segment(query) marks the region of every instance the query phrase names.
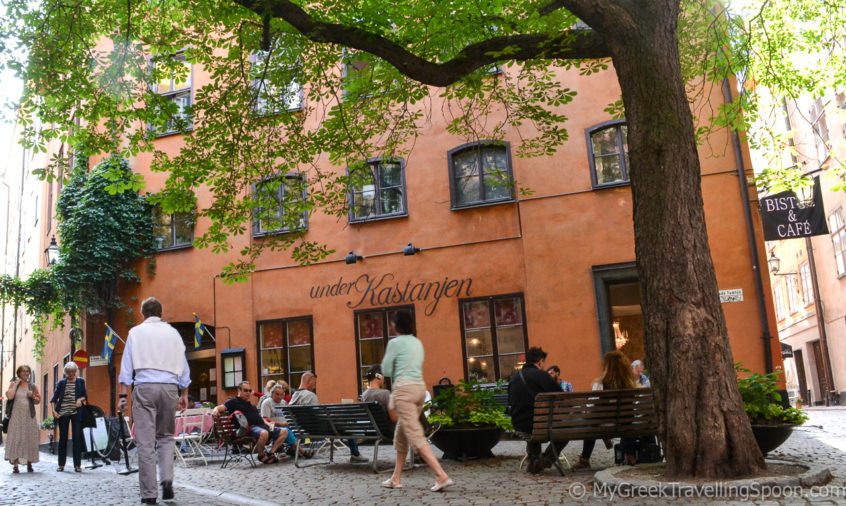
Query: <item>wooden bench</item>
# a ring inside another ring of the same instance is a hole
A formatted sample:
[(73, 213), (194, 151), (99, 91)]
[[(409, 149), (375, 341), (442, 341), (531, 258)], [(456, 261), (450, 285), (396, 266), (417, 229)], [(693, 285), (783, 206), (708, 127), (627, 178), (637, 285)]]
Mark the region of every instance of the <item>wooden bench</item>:
[(218, 441), (218, 448), (224, 447), (225, 451), (224, 459), (221, 468), (225, 468), (230, 463), (245, 460), (253, 467), (257, 467), (252, 454), (255, 443), (254, 439), (247, 435), (237, 436), (235, 427), (228, 413), (224, 413), (213, 416), (214, 424), (214, 429), (217, 435)]
[[(380, 471), (377, 466), (379, 444), (386, 442), (391, 442), (393, 437), (393, 427), (384, 408), (376, 402), (371, 403), (329, 404), (298, 406), (287, 406), (280, 408), (287, 420), (289, 429), (294, 431), (297, 438), (295, 453), (295, 464), (298, 468), (321, 464), (334, 463), (334, 441), (339, 440), (354, 439), (374, 442), (374, 453), (371, 465), (375, 473)], [(304, 465), (299, 463), (300, 447), (308, 439), (323, 439), (329, 443), (330, 451), (329, 462)]]
[[(538, 443), (551, 442), (553, 453), (557, 456), (561, 448), (557, 448), (555, 444), (576, 440), (606, 439), (618, 437), (633, 438), (657, 435), (658, 426), (652, 388), (638, 388), (634, 389), (566, 393), (560, 392), (538, 394), (535, 398), (533, 428), (530, 441)], [(553, 464), (563, 476), (565, 471), (557, 459)]]

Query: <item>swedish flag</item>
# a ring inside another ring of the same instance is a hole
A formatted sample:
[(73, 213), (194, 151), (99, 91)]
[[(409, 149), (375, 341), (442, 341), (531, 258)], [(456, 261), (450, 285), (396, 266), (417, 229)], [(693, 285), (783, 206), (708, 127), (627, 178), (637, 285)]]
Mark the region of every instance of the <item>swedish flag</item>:
[(106, 360), (109, 365), (115, 348), (116, 342), (119, 338), (116, 332), (106, 323), (106, 331), (104, 341), (104, 346), (102, 355)]
[(195, 328), (194, 345), (195, 349), (199, 349), (201, 345), (203, 335), (207, 330), (205, 326), (195, 312), (194, 316), (195, 320)]

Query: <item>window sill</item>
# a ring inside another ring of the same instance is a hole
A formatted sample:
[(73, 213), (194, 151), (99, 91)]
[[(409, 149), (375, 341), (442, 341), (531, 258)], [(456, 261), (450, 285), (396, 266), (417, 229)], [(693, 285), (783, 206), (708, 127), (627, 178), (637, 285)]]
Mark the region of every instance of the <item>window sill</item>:
[(161, 253), (175, 251), (185, 250), (194, 248), (192, 243), (187, 243), (189, 244), (185, 244), (164, 248), (156, 249), (155, 252), (156, 254)]
[(170, 137), (178, 135), (182, 135), (193, 131), (193, 126), (189, 127), (184, 130), (176, 131), (172, 131), (160, 133), (153, 132), (154, 139), (161, 139), (166, 137)]
[(303, 233), (307, 232), (308, 228), (304, 228), (300, 229), (283, 229), (253, 233), (252, 237), (255, 239), (259, 239), (270, 236), (281, 235), (296, 233)]
[(511, 198), (492, 201), (488, 201), (468, 204), (459, 206), (454, 204), (450, 207), (452, 211), (460, 211), (466, 209), (471, 209), (475, 208), (495, 206), (497, 205), (513, 203), (517, 202), (517, 199), (510, 197)]
[(592, 188), (593, 191), (614, 188), (626, 187), (631, 186), (631, 180), (625, 180), (627, 181), (622, 181), (611, 183), (604, 184), (600, 185), (593, 185)]
[(406, 218), (408, 217), (408, 212), (400, 214), (381, 215), (372, 217), (362, 218), (350, 218), (347, 222), (351, 225), (355, 225), (364, 224), (372, 222), (383, 221)]
[(258, 118), (268, 118), (282, 115), (287, 114), (293, 114), (302, 113), (305, 109), (304, 105), (294, 108), (263, 112), (255, 109), (253, 111), (254, 116)]

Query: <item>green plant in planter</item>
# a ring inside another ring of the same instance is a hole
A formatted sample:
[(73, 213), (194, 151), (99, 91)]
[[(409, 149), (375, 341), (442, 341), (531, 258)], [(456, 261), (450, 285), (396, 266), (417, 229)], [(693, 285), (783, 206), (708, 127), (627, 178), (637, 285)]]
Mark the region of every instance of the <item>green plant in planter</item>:
[(40, 428), (44, 430), (53, 430), (55, 427), (55, 421), (54, 417), (50, 416), (46, 418), (41, 422)]
[[(781, 424), (800, 425), (807, 421), (808, 415), (801, 410), (793, 407), (784, 408), (782, 404), (782, 397), (778, 390), (778, 383), (784, 371), (778, 370), (767, 374), (753, 373), (738, 363), (734, 366), (738, 374), (738, 385), (744, 404), (745, 410), (750, 421), (754, 425), (777, 425)], [(744, 373), (744, 377), (739, 376)]]
[(495, 394), (504, 392), (504, 385), (501, 381), (495, 388), (483, 388), (479, 382), (473, 381), (469, 382), (461, 381), (452, 388), (443, 389), (430, 403), (431, 413), (428, 417), (428, 421), (432, 424), (439, 424), (443, 427), (471, 427), (494, 426), (504, 430), (512, 430), (511, 420), (503, 408), (495, 399)]

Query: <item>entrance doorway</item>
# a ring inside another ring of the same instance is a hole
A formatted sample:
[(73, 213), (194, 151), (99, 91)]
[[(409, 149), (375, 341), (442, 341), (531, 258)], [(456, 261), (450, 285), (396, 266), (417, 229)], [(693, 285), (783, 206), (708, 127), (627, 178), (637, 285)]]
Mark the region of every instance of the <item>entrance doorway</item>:
[(200, 350), (186, 353), (191, 373), (191, 383), (188, 390), (189, 396), (196, 402), (211, 402), (217, 405), (216, 370), (216, 355), (215, 350)]
[(644, 327), (638, 275), (634, 262), (593, 267), (593, 271), (601, 349), (603, 354), (613, 350), (621, 350), (630, 360), (643, 360), (645, 356)]
[(799, 396), (802, 400), (803, 404), (807, 405), (810, 401), (807, 384), (803, 354), (802, 350), (796, 349), (793, 352), (793, 358), (796, 369), (798, 381)]
[(815, 368), (816, 369), (817, 391), (820, 394), (814, 399), (814, 404), (821, 405), (825, 403), (825, 399), (829, 389), (829, 383), (824, 363), (820, 340), (811, 342)]

